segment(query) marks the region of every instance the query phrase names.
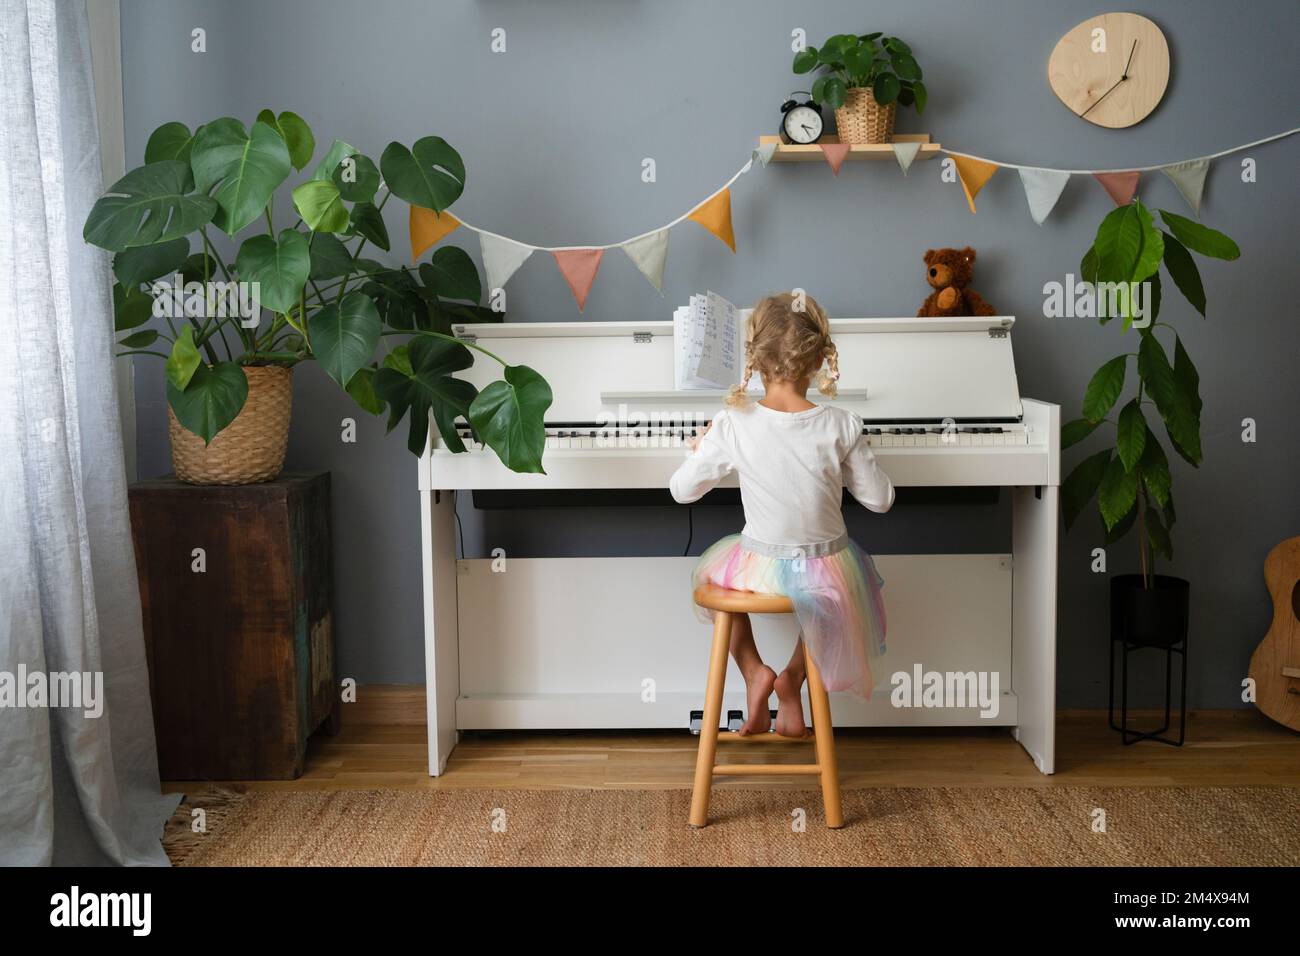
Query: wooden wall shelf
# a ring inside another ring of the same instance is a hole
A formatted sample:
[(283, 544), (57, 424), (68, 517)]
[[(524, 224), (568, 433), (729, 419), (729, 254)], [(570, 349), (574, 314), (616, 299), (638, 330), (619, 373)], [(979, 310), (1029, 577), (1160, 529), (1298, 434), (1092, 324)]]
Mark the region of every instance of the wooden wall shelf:
[[(820, 147), (822, 143), (830, 144), (839, 143), (836, 135), (825, 135), (818, 143), (806, 145), (781, 143), (777, 135), (766, 135), (759, 138), (759, 145), (776, 144), (776, 149), (771, 159), (772, 162), (797, 162), (812, 161), (825, 162), (824, 154)], [(890, 144), (852, 144), (845, 160), (873, 160), (894, 159), (894, 153)], [(896, 134), (893, 142), (918, 142), (922, 144), (916, 155), (915, 160), (932, 159), (941, 152), (940, 144), (930, 142), (930, 134)]]

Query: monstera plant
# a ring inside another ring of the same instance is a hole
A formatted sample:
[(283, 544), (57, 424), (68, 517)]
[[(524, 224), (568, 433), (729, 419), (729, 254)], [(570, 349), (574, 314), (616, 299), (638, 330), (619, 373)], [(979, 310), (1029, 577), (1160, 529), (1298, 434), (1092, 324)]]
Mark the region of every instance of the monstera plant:
[[(1163, 228), (1157, 228), (1149, 210), (1137, 199), (1107, 214), (1081, 264), (1082, 279), (1090, 284), (1099, 303), (1107, 292), (1119, 308), (1096, 310), (1103, 324), (1120, 317), (1124, 331), (1137, 331), (1136, 347), (1107, 361), (1090, 379), (1083, 398), (1082, 417), (1062, 426), (1062, 449), (1084, 441), (1104, 425), (1108, 432), (1102, 449), (1081, 460), (1061, 485), (1061, 504), (1067, 529), (1096, 497), (1107, 545), (1136, 528), (1140, 574), (1112, 577), (1112, 629), (1114, 637), (1165, 646), (1186, 636), (1188, 582), (1154, 573), (1156, 555), (1173, 560), (1171, 532), (1175, 517), (1169, 457), (1147, 417), (1152, 412), (1163, 424), (1170, 449), (1189, 464), (1197, 468), (1202, 461), (1200, 375), (1173, 325), (1159, 319), (1162, 293), (1161, 264), (1182, 296), (1205, 318), (1206, 292), (1193, 253), (1231, 261), (1241, 254), (1231, 238), (1196, 221), (1160, 209)], [(1130, 382), (1132, 398), (1122, 401)]]
[[(479, 304), (483, 291), (473, 260), (459, 247), (441, 246), (415, 268), (390, 266), (362, 255), (368, 245), (387, 252), (391, 241), (381, 212), (393, 197), (440, 215), (463, 193), (465, 167), (458, 152), (438, 136), (387, 145), (378, 163), (337, 139), (314, 164), (315, 136), (300, 115), (263, 110), (249, 128), (237, 118), (219, 118), (192, 131), (180, 122), (165, 123), (150, 136), (142, 165), (124, 175), (94, 206), (84, 226), (84, 239), (113, 253), (115, 321), (123, 354), (151, 354), (165, 359), (168, 403), (180, 426), (210, 444), (244, 411), (254, 368), (289, 368), (311, 358), (368, 413), (387, 414), (389, 431), (408, 418), (408, 448), (418, 456), (425, 447), (431, 417), (449, 450), (465, 451), (454, 422), (461, 417), (511, 470), (540, 473), (544, 415), (551, 401), (550, 387), (534, 369), (507, 364), (486, 349), (452, 335), (452, 323), (494, 321), (502, 317)], [(482, 390), (454, 374), (472, 366), (475, 352), (503, 365), (502, 376)], [(291, 191), (292, 221), (275, 225), (277, 193), (296, 175)]]

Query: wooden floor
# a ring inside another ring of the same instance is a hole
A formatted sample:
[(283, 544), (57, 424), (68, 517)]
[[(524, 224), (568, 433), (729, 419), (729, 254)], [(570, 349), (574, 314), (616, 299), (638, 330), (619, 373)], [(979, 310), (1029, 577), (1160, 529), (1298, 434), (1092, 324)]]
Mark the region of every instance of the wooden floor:
[[(1181, 749), (1149, 741), (1125, 747), (1108, 727), (1105, 711), (1064, 711), (1057, 718), (1057, 773), (1043, 776), (1006, 728), (916, 729), (844, 729), (835, 734), (843, 787), (1163, 786), (1300, 786), (1300, 736), (1250, 710), (1188, 712), (1187, 742)], [(698, 738), (685, 732), (466, 732), (454, 751), (444, 776), (428, 777), (423, 687), (361, 687), (358, 702), (344, 706), (342, 733), (333, 738), (317, 734), (310, 742), (306, 770), (299, 780), (246, 782), (248, 786), (269, 789), (460, 788), (689, 788)], [(807, 760), (806, 744), (761, 746), (738, 743), (719, 745), (728, 762)], [(718, 787), (810, 787), (808, 777), (719, 779)], [(195, 782), (165, 782), (167, 791), (194, 790)]]

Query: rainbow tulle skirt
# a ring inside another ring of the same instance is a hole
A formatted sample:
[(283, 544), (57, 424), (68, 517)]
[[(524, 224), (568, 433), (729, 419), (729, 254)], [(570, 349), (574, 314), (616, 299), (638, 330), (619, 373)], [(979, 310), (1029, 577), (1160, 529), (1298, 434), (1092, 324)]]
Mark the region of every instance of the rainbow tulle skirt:
[[(713, 544), (702, 554), (693, 573), (693, 585), (711, 584), (730, 589), (783, 595), (790, 598), (807, 647), (829, 691), (846, 691), (869, 699), (873, 685), (872, 668), (886, 652), (886, 617), (881, 588), (884, 583), (871, 558), (846, 536), (831, 542), (799, 548), (767, 545), (739, 535), (730, 535)], [(713, 612), (697, 607), (701, 620), (710, 620)]]

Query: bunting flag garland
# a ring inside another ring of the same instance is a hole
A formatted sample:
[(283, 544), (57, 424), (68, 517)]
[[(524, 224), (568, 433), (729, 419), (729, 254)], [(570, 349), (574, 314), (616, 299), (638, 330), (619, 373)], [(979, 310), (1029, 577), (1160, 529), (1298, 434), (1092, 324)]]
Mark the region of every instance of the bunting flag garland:
[(1209, 159), (1196, 159), (1164, 167), (1160, 170), (1169, 178), (1198, 217), (1205, 180), (1209, 165)]
[(426, 250), (451, 233), (462, 224), (453, 214), (445, 210), (440, 215), (433, 210), (412, 205), (410, 208), (409, 229), (413, 261), (417, 260)]
[(1117, 207), (1127, 205), (1132, 199), (1136, 191), (1140, 176), (1140, 171), (1126, 171), (1122, 172), (1097, 172), (1092, 175), (1113, 200)]
[(730, 247), (735, 254), (736, 248), (731, 216), (730, 189), (724, 188), (693, 210), (687, 218), (698, 223)]
[(1056, 170), (1030, 167), (1021, 167), (1018, 171), (1024, 188), (1032, 219), (1036, 224), (1041, 225), (1054, 207), (1070, 177), (1069, 173)]
[(820, 147), (826, 160), (834, 173), (837, 177), (843, 163), (851, 148), (849, 144), (831, 143), (822, 143)]
[[(1298, 127), (1212, 154), (1183, 161), (1148, 166), (1101, 170), (1077, 169), (1048, 169), (992, 160), (970, 154), (944, 150), (946, 154), (954, 158), (963, 181), (963, 187), (967, 186), (961, 167), (962, 159), (996, 167), (1014, 168), (1021, 171), (1032, 213), (1036, 201), (1041, 202), (1045, 192), (1041, 184), (1042, 176), (1032, 174), (1027, 178), (1022, 174), (1026, 171), (1054, 174), (1058, 176), (1090, 175), (1096, 178), (1113, 200), (1121, 205), (1130, 201), (1135, 193), (1141, 173), (1159, 170), (1171, 179), (1191, 208), (1198, 214), (1205, 179), (1210, 165), (1214, 160), (1296, 135), (1300, 132)], [(1030, 195), (1030, 188), (1035, 189), (1035, 195)], [(968, 188), (968, 199), (972, 193)]]
[(668, 247), (669, 229), (664, 229), (629, 241), (621, 247), (641, 272), (662, 295), (662, 280)]
[(971, 213), (976, 214), (974, 198), (998, 169), (996, 164), (960, 154), (951, 154), (954, 161)]
[(906, 175), (922, 144), (918, 142), (896, 142), (891, 144), (894, 155), (905, 176)]
[[(551, 252), (581, 311), (594, 282), (606, 249), (620, 248), (661, 295), (670, 229), (689, 219), (701, 225), (735, 252), (736, 244), (731, 211), (731, 186), (755, 164), (766, 167), (776, 154), (778, 143), (768, 142), (755, 147), (746, 163), (722, 186), (684, 214), (659, 227), (617, 243), (584, 247), (551, 247), (531, 245), (469, 225), (448, 211), (440, 213), (416, 206), (409, 207), (409, 233), (413, 260), (460, 227), (479, 234), (483, 266), (489, 288), (501, 288), (534, 252)], [(1161, 165), (1099, 170), (1045, 168), (1005, 162), (950, 150), (942, 151), (952, 159), (971, 212), (976, 212), (975, 197), (999, 168), (1017, 169), (1033, 221), (1041, 225), (1055, 208), (1071, 176), (1092, 175), (1117, 205), (1128, 204), (1136, 193), (1142, 173), (1158, 170), (1170, 179), (1194, 213), (1198, 214), (1211, 161), (1300, 133), (1296, 128), (1209, 155)], [(921, 150), (921, 142), (891, 143), (894, 157), (905, 176)], [(835, 176), (850, 150), (847, 144), (818, 144)]]
[(535, 248), (483, 231), (480, 235), (481, 254), (489, 290), (503, 288), (506, 282), (531, 255)]
[(553, 255), (562, 274), (569, 286), (578, 304), (580, 313), (584, 308), (586, 299), (599, 268), (604, 251), (603, 247), (579, 249), (553, 250)]

